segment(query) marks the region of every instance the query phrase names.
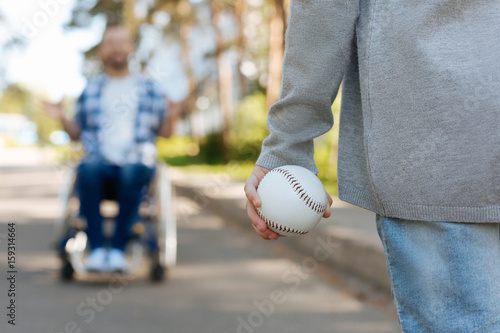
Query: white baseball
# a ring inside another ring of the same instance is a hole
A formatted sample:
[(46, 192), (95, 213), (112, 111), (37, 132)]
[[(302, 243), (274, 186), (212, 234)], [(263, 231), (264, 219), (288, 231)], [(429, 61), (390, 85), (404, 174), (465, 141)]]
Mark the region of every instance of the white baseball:
[(257, 208), (257, 213), (266, 223), (269, 228), (279, 234), (286, 236), (296, 236), (308, 233), (313, 228), (319, 223), (328, 205), (327, 194), (320, 180), (314, 173), (300, 166), (288, 165), (273, 169), (265, 175), (258, 185), (257, 192), (261, 199), (261, 207)]

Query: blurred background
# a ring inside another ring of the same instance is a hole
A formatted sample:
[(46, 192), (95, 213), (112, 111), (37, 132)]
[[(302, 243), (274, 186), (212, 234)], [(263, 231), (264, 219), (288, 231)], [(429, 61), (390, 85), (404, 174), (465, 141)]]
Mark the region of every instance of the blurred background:
[[(267, 135), (266, 118), (268, 107), (278, 99), (281, 80), (281, 69), (289, 4), (287, 0), (222, 0), (218, 1), (198, 0), (64, 0), (44, 1), (29, 0), (20, 2), (3, 2), (0, 6), (0, 41), (2, 49), (0, 63), (0, 148), (43, 148), (47, 158), (66, 164), (78, 147), (69, 145), (69, 138), (60, 128), (58, 122), (47, 117), (42, 109), (41, 99), (56, 102), (63, 100), (68, 116), (72, 116), (74, 103), (83, 89), (88, 78), (103, 70), (96, 54), (96, 46), (107, 22), (123, 21), (133, 32), (136, 42), (137, 50), (130, 62), (134, 70), (144, 72), (158, 83), (172, 102), (185, 102), (185, 112), (177, 127), (174, 138), (158, 140), (159, 156), (171, 165), (194, 170), (218, 171), (229, 161), (237, 162), (242, 166), (231, 174), (237, 179), (244, 179), (249, 173), (259, 153), (262, 140)], [(317, 140), (316, 155), (321, 177), (330, 193), (336, 194), (336, 173), (337, 129), (333, 130)], [(331, 107), (338, 116), (339, 102)]]
[[(391, 297), (383, 250), (375, 229), (374, 214), (341, 202), (337, 198), (336, 162), (340, 97), (331, 106), (336, 121), (333, 129), (315, 141), (316, 159), (321, 180), (334, 199), (334, 214), (308, 235), (271, 242), (262, 241), (252, 229), (246, 215), (243, 182), (250, 173), (260, 152), (261, 143), (268, 133), (266, 125), (267, 110), (279, 97), (282, 63), (290, 0), (24, 0), (0, 2), (0, 289), (7, 290), (7, 224), (16, 224), (17, 326), (9, 324), (3, 310), (0, 314), (0, 332), (43, 333), (184, 332), (188, 333), (399, 332)], [(157, 83), (172, 103), (182, 106), (183, 111), (172, 138), (157, 138), (159, 158), (171, 166), (171, 180), (176, 194), (172, 199), (177, 221), (177, 264), (170, 269), (163, 283), (151, 283), (146, 272), (132, 277), (99, 278), (79, 276), (71, 283), (61, 281), (61, 264), (54, 247), (63, 230), (54, 223), (65, 212), (60, 199), (68, 175), (84, 153), (80, 143), (71, 142), (58, 121), (46, 115), (43, 102), (62, 103), (68, 119), (75, 114), (75, 102), (91, 77), (103, 71), (97, 56), (97, 46), (108, 22), (124, 22), (132, 31), (137, 49), (130, 60), (131, 70), (142, 72)], [(0, 308), (5, 309), (9, 300), (2, 290), (0, 297)]]

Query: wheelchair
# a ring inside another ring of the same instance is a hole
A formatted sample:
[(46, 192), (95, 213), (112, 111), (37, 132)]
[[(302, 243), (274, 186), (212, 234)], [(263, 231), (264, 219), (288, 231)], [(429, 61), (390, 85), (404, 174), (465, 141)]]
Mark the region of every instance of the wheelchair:
[[(145, 257), (149, 257), (149, 277), (154, 282), (162, 281), (166, 276), (167, 270), (172, 268), (176, 265), (177, 245), (177, 231), (175, 214), (173, 202), (174, 192), (171, 182), (170, 167), (163, 163), (159, 163), (150, 183), (142, 189), (139, 213), (130, 231), (126, 253), (129, 258), (129, 268), (123, 273), (132, 276), (136, 276), (143, 265)], [(84, 259), (88, 251), (89, 246), (87, 238), (85, 218), (80, 213), (79, 197), (77, 185), (77, 168), (69, 168), (59, 195), (61, 206), (61, 211), (55, 225), (61, 235), (56, 246), (61, 261), (60, 278), (65, 281), (74, 280), (75, 273), (81, 276), (97, 274), (93, 272), (87, 272), (84, 263)], [(116, 189), (111, 188), (104, 191), (101, 206), (101, 213), (103, 217), (103, 230), (106, 241), (110, 239), (115, 221), (116, 213), (118, 209)], [(111, 272), (99, 272), (101, 276)]]

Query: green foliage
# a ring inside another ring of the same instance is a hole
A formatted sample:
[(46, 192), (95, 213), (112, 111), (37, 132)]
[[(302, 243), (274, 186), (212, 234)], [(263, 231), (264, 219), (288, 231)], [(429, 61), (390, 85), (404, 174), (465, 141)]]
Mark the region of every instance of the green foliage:
[(2, 113), (25, 114), (28, 118), (28, 119), (32, 120), (33, 108), (33, 97), (30, 91), (29, 91), (21, 85), (17, 84), (12, 84), (7, 87), (3, 92), (0, 98), (0, 112)]
[(334, 117), (334, 125), (333, 129), (315, 140), (315, 161), (319, 170), (318, 176), (322, 181), (328, 193), (332, 195), (337, 195), (337, 157), (339, 120), (340, 114), (340, 98), (338, 97), (332, 105), (332, 110)]
[(180, 166), (190, 164), (199, 164), (203, 162), (198, 156), (200, 149), (199, 144), (189, 137), (179, 136), (174, 136), (174, 137), (167, 139), (159, 137), (156, 142), (158, 150), (158, 154), (161, 159), (173, 166)]
[[(42, 104), (38, 97), (32, 91), (20, 84), (11, 84), (3, 92), (0, 98), (0, 113), (4, 113), (23, 114), (31, 121), (35, 123), (37, 127), (37, 132), (39, 139), (39, 143), (44, 144), (50, 144), (49, 137), (52, 132), (61, 128), (59, 121), (58, 121), (47, 116), (44, 111)], [(67, 101), (71, 105), (71, 101)]]
[(169, 139), (161, 138), (157, 139), (158, 154), (165, 162), (173, 166), (181, 166), (206, 164), (211, 165), (222, 164), (223, 160), (221, 152), (222, 137), (220, 133), (215, 133), (209, 135), (199, 142), (190, 137), (182, 136), (176, 136)]
[[(161, 158), (173, 166), (182, 167), (185, 171), (196, 172), (223, 173), (229, 174), (233, 179), (243, 181), (250, 173), (260, 152), (262, 141), (269, 134), (266, 123), (267, 115), (265, 107), (265, 97), (262, 93), (258, 92), (245, 98), (239, 105), (236, 112), (231, 133), (230, 152), (231, 162), (227, 164), (223, 163), (221, 151), (221, 134), (212, 134), (200, 143), (189, 137), (174, 137), (170, 139), (158, 139), (157, 144)], [(337, 163), (338, 127), (340, 112), (340, 98), (337, 99), (332, 106), (335, 125), (332, 130), (315, 140), (315, 161), (320, 171), (318, 175), (324, 184), (327, 191), (332, 195), (337, 195)]]
[(62, 126), (58, 120), (48, 117), (42, 107), (39, 105), (34, 108), (33, 118), (32, 120), (36, 123), (37, 127), (37, 131), (39, 138), (39, 143), (43, 145), (51, 145), (49, 137), (52, 132), (62, 129)]
[(240, 102), (236, 110), (231, 130), (230, 145), (230, 159), (238, 161), (255, 161), (260, 153), (262, 142), (269, 132), (266, 123), (267, 116), (266, 103), (266, 97), (262, 92), (258, 91), (253, 94), (246, 97)]
[[(246, 161), (255, 162), (259, 154), (263, 139), (267, 136), (268, 132), (266, 121), (267, 116), (265, 95), (259, 91), (254, 94), (246, 97), (237, 107), (233, 121), (230, 135), (229, 152), (229, 160), (234, 161)], [(159, 156), (171, 165), (178, 166), (192, 164), (208, 164), (212, 165), (223, 164), (224, 161), (222, 151), (222, 133), (213, 133), (198, 142), (191, 138), (187, 137), (174, 137), (170, 139), (159, 138), (157, 142), (159, 152)]]
[(219, 174), (228, 175), (232, 180), (237, 181), (245, 181), (255, 166), (255, 163), (250, 161), (246, 162), (234, 162), (223, 164), (210, 165), (206, 164), (193, 164), (191, 165), (177, 166), (184, 171), (195, 173), (202, 173)]
[(222, 154), (222, 133), (211, 133), (202, 140), (200, 144), (200, 155), (204, 161), (208, 164), (220, 164), (224, 162)]

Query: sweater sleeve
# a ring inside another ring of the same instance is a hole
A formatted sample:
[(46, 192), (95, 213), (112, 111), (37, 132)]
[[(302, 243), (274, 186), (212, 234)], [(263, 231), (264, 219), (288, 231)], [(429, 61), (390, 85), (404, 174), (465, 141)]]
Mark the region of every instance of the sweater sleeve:
[(331, 129), (333, 122), (331, 106), (337, 93), (349, 61), (355, 30), (356, 21), (359, 14), (359, 2), (352, 0), (291, 0), (289, 25), (286, 33), (281, 88), (279, 100), (270, 107), (267, 122), (271, 134), (264, 140), (257, 164), (270, 169), (287, 164), (300, 165), (316, 173), (318, 172), (314, 159), (314, 139)]

